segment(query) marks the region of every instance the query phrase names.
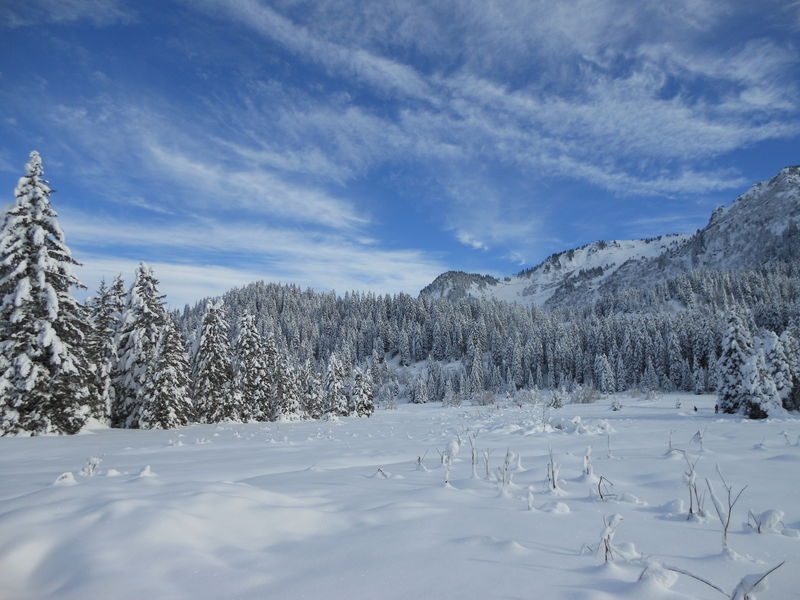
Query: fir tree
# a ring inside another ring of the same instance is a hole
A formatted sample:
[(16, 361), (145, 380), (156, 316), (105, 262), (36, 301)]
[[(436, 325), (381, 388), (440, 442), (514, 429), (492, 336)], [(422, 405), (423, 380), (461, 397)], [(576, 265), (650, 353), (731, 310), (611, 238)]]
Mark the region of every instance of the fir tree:
[(791, 388), (787, 398), (784, 401), (784, 406), (787, 410), (796, 411), (800, 411), (800, 340), (787, 329), (781, 336), (781, 340), (789, 368), (791, 379)]
[(728, 413), (735, 413), (740, 411), (744, 392), (743, 385), (747, 364), (753, 354), (753, 348), (752, 339), (749, 331), (737, 313), (733, 312), (728, 319), (728, 326), (722, 344), (722, 353), (717, 364), (718, 381), (717, 390), (721, 411)]
[(34, 151), (15, 190), (15, 203), (6, 213), (0, 234), (0, 431), (2, 435), (24, 432), (35, 434), (54, 432), (70, 434), (79, 431), (87, 419), (87, 405), (100, 403), (90, 397), (91, 373), (85, 347), (88, 325), (85, 313), (71, 293), (71, 288), (81, 286), (71, 269), (77, 263), (72, 257), (50, 201), (51, 189), (46, 181), (40, 156)]
[(265, 380), (263, 390), (263, 406), (261, 410), (263, 420), (276, 420), (280, 414), (280, 409), (279, 386), (281, 378), (281, 365), (274, 337), (271, 333), (267, 337), (264, 347)]
[(189, 395), (189, 380), (190, 366), (182, 337), (171, 318), (167, 317), (160, 333), (155, 352), (155, 357), (148, 369), (137, 406), (134, 420), (139, 428), (148, 429), (158, 428), (169, 429), (188, 424), (193, 418), (193, 404)]
[(299, 375), (289, 362), (285, 354), (280, 358), (280, 374), (278, 380), (278, 413), (276, 419), (284, 421), (293, 421), (303, 419), (303, 414), (301, 400), (302, 389)]
[(199, 344), (194, 363), (192, 388), (198, 416), (202, 422), (214, 423), (226, 420), (234, 421), (239, 419), (232, 383), (231, 353), (228, 338), (228, 325), (226, 321), (223, 303), (219, 301), (208, 301), (200, 337)]
[(239, 325), (239, 332), (235, 348), (235, 387), (241, 399), (240, 416), (243, 421), (255, 420), (260, 421), (270, 420), (271, 410), (269, 402), (269, 384), (266, 361), (265, 349), (257, 329), (254, 316), (248, 313), (241, 317)]
[(353, 382), (351, 394), (352, 396), (352, 402), (355, 414), (360, 417), (369, 417), (374, 413), (373, 386), (369, 372), (363, 372), (360, 368), (355, 368), (353, 375)]
[(641, 386), (643, 390), (651, 392), (657, 390), (659, 387), (659, 381), (658, 376), (653, 364), (652, 359), (648, 357), (645, 370), (642, 379)]
[(322, 417), (325, 411), (323, 391), (320, 379), (316, 372), (313, 369), (308, 361), (303, 368), (301, 382), (303, 391), (304, 411), (309, 418), (318, 419)]
[(87, 351), (91, 365), (92, 373), (92, 385), (94, 402), (90, 408), (91, 416), (102, 421), (110, 421), (111, 407), (113, 403), (114, 391), (111, 378), (117, 361), (116, 335), (120, 313), (116, 298), (112, 289), (108, 288), (103, 280), (100, 284), (96, 295), (88, 301), (91, 327), (86, 343)]
[(605, 354), (598, 354), (595, 358), (594, 375), (597, 388), (600, 392), (607, 393), (614, 392), (616, 387), (614, 379), (614, 373), (608, 360)]
[(156, 347), (163, 326), (166, 320), (163, 298), (158, 291), (158, 283), (151, 269), (143, 263), (138, 268), (134, 281), (127, 295), (126, 304), (119, 326), (118, 358), (114, 372), (114, 395), (112, 409), (112, 425), (116, 427), (138, 428), (139, 404), (142, 400), (142, 392), (148, 370), (155, 359)]
[(768, 372), (762, 352), (757, 352), (749, 358), (742, 371), (742, 380), (740, 385), (741, 393), (739, 400), (740, 404), (740, 410), (751, 419), (762, 419), (775, 414), (782, 408), (777, 389)]
[(429, 392), (426, 380), (426, 378), (420, 375), (416, 378), (413, 390), (412, 398), (412, 402), (416, 404), (423, 404), (429, 402)]
[(765, 334), (764, 343), (766, 352), (765, 359), (768, 372), (776, 388), (777, 393), (783, 406), (785, 405), (790, 396), (792, 389), (792, 376), (790, 364), (785, 352), (783, 341), (774, 332), (770, 331)]
[(456, 406), (455, 397), (451, 380), (449, 378), (446, 380), (444, 394), (442, 402), (443, 406)]
[(344, 370), (335, 353), (330, 356), (326, 373), (324, 386), (325, 392), (325, 412), (332, 415), (339, 416), (347, 416), (349, 412), (348, 400), (345, 388), (345, 381)]

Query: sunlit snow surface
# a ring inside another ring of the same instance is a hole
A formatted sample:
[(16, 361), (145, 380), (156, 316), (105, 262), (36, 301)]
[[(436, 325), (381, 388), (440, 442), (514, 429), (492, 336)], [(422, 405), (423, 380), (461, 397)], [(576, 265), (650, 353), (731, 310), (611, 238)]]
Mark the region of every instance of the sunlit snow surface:
[[(623, 410), (610, 411), (610, 399), (551, 412), (545, 424), (541, 407), (443, 409), (434, 404), (378, 411), (372, 418), (303, 423), (194, 426), (175, 431), (102, 430), (81, 436), (0, 439), (0, 598), (329, 598), (539, 598), (600, 599), (623, 598), (720, 598), (720, 593), (683, 575), (675, 578), (656, 570), (639, 582), (645, 559), (685, 568), (731, 591), (745, 574), (760, 572), (786, 559), (760, 600), (792, 598), (800, 584), (800, 468), (800, 420), (749, 422), (713, 415), (713, 397), (683, 396), (683, 409), (675, 409), (676, 395), (645, 401), (622, 396)], [(687, 520), (688, 495), (682, 477), (686, 465), (680, 453), (666, 453), (670, 429), (674, 446), (699, 457), (698, 480), (705, 490), (705, 476), (718, 486), (716, 463), (734, 486), (749, 485), (734, 513), (729, 553), (722, 555), (719, 523), (710, 511), (706, 520)], [(599, 542), (604, 516), (623, 515), (614, 540), (619, 549), (618, 561), (609, 566), (582, 547)], [(512, 485), (504, 492), (484, 475), (483, 450), (490, 449), (491, 471), (500, 466), (508, 448), (514, 453)], [(749, 508), (757, 515), (772, 508), (786, 513), (778, 531), (758, 535), (744, 526)], [(608, 478), (618, 499), (602, 502), (595, 497), (595, 478), (581, 476), (585, 448), (591, 444), (594, 475)], [(562, 493), (549, 494), (546, 476), (549, 447), (560, 465)], [(447, 487), (439, 450), (454, 452), (458, 435), (461, 440)], [(473, 480), (468, 436), (475, 435), (481, 463)], [(702, 428), (703, 450), (689, 440)], [(528, 510), (528, 486), (533, 486), (533, 512)], [(416, 457), (425, 454), (422, 469)]]

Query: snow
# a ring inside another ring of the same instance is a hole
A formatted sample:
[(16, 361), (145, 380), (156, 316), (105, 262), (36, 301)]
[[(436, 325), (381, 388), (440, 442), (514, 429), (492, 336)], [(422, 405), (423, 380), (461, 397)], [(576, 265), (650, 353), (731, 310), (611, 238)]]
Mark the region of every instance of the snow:
[[(640, 261), (659, 256), (668, 250), (678, 247), (689, 239), (689, 235), (675, 234), (649, 240), (614, 240), (606, 242), (595, 242), (579, 248), (555, 254), (529, 271), (506, 279), (489, 282), (482, 278), (470, 284), (465, 290), (468, 295), (476, 298), (493, 299), (527, 305), (543, 306), (567, 280), (589, 278), (591, 289), (595, 290), (618, 269), (629, 261)], [(444, 281), (430, 294), (434, 297), (448, 297), (454, 290), (454, 284)], [(586, 274), (594, 269), (602, 269), (602, 273), (590, 276)]]
[[(769, 576), (769, 590), (759, 592), (759, 600), (790, 598), (797, 591), (800, 538), (790, 535), (759, 535), (746, 525), (748, 513), (777, 515), (789, 533), (800, 528), (799, 445), (786, 443), (800, 432), (800, 419), (751, 421), (713, 413), (714, 396), (664, 395), (648, 401), (622, 395), (620, 412), (609, 410), (612, 398), (548, 411), (558, 428), (540, 421), (548, 412), (539, 406), (440, 408), (438, 404), (402, 405), (395, 411), (378, 410), (371, 418), (343, 418), (322, 422), (193, 425), (175, 430), (95, 430), (83, 436), (0, 438), (0, 598), (160, 598), (529, 598), (605, 600), (613, 598), (714, 599), (720, 592), (665, 567), (685, 569), (731, 592), (747, 574), (763, 573), (786, 559), (787, 565)], [(705, 518), (686, 520), (685, 461), (666, 453), (671, 430), (673, 447), (700, 458), (696, 474), (718, 485), (716, 464), (735, 489), (749, 485), (734, 511), (728, 542), (733, 552), (722, 554), (719, 523), (708, 500)], [(602, 502), (583, 473), (587, 445), (596, 448), (590, 462), (595, 475), (613, 482), (612, 495)], [(508, 455), (514, 477), (503, 487), (484, 478), (483, 451), (489, 449), (493, 474)], [(614, 564), (603, 565), (603, 552), (593, 552), (607, 523), (614, 522)], [(558, 497), (548, 493), (547, 466), (550, 448), (560, 468)], [(472, 436), (481, 461), (473, 478), (468, 438)], [(439, 452), (450, 455), (448, 485)], [(702, 430), (703, 450), (689, 441)], [(699, 412), (675, 409), (676, 398)], [(422, 469), (416, 462), (427, 450)], [(530, 489), (534, 510), (527, 510)]]

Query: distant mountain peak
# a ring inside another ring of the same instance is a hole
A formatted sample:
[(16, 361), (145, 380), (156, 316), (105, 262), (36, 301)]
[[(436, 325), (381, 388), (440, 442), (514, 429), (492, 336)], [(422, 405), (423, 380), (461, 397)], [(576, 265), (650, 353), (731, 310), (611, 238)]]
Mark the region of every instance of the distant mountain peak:
[(520, 271), (517, 275), (500, 280), (494, 277), (453, 271), (442, 274), (419, 294), (456, 299), (467, 296), (496, 299), (530, 305), (559, 305), (586, 302), (606, 290), (653, 285), (670, 277), (695, 269), (735, 270), (756, 267), (770, 262), (800, 259), (800, 165), (784, 167), (773, 178), (755, 184), (731, 204), (714, 209), (707, 225), (692, 235), (673, 234), (638, 240), (601, 240), (553, 254), (537, 265)]

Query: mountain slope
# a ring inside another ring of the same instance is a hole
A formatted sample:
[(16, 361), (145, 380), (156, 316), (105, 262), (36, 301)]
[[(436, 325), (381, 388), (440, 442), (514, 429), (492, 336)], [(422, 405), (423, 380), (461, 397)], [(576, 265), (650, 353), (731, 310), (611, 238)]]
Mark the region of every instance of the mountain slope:
[(502, 280), (493, 277), (456, 272), (446, 272), (421, 291), (421, 295), (455, 298), (467, 296), (496, 299), (530, 305), (546, 305), (553, 306), (582, 303), (593, 299), (600, 293), (626, 287), (644, 287), (693, 269), (735, 270), (756, 267), (772, 261), (800, 260), (800, 166), (786, 167), (770, 180), (758, 183), (728, 206), (715, 210), (706, 226), (692, 235), (667, 235), (645, 240), (600, 241), (553, 255), (538, 265)]

